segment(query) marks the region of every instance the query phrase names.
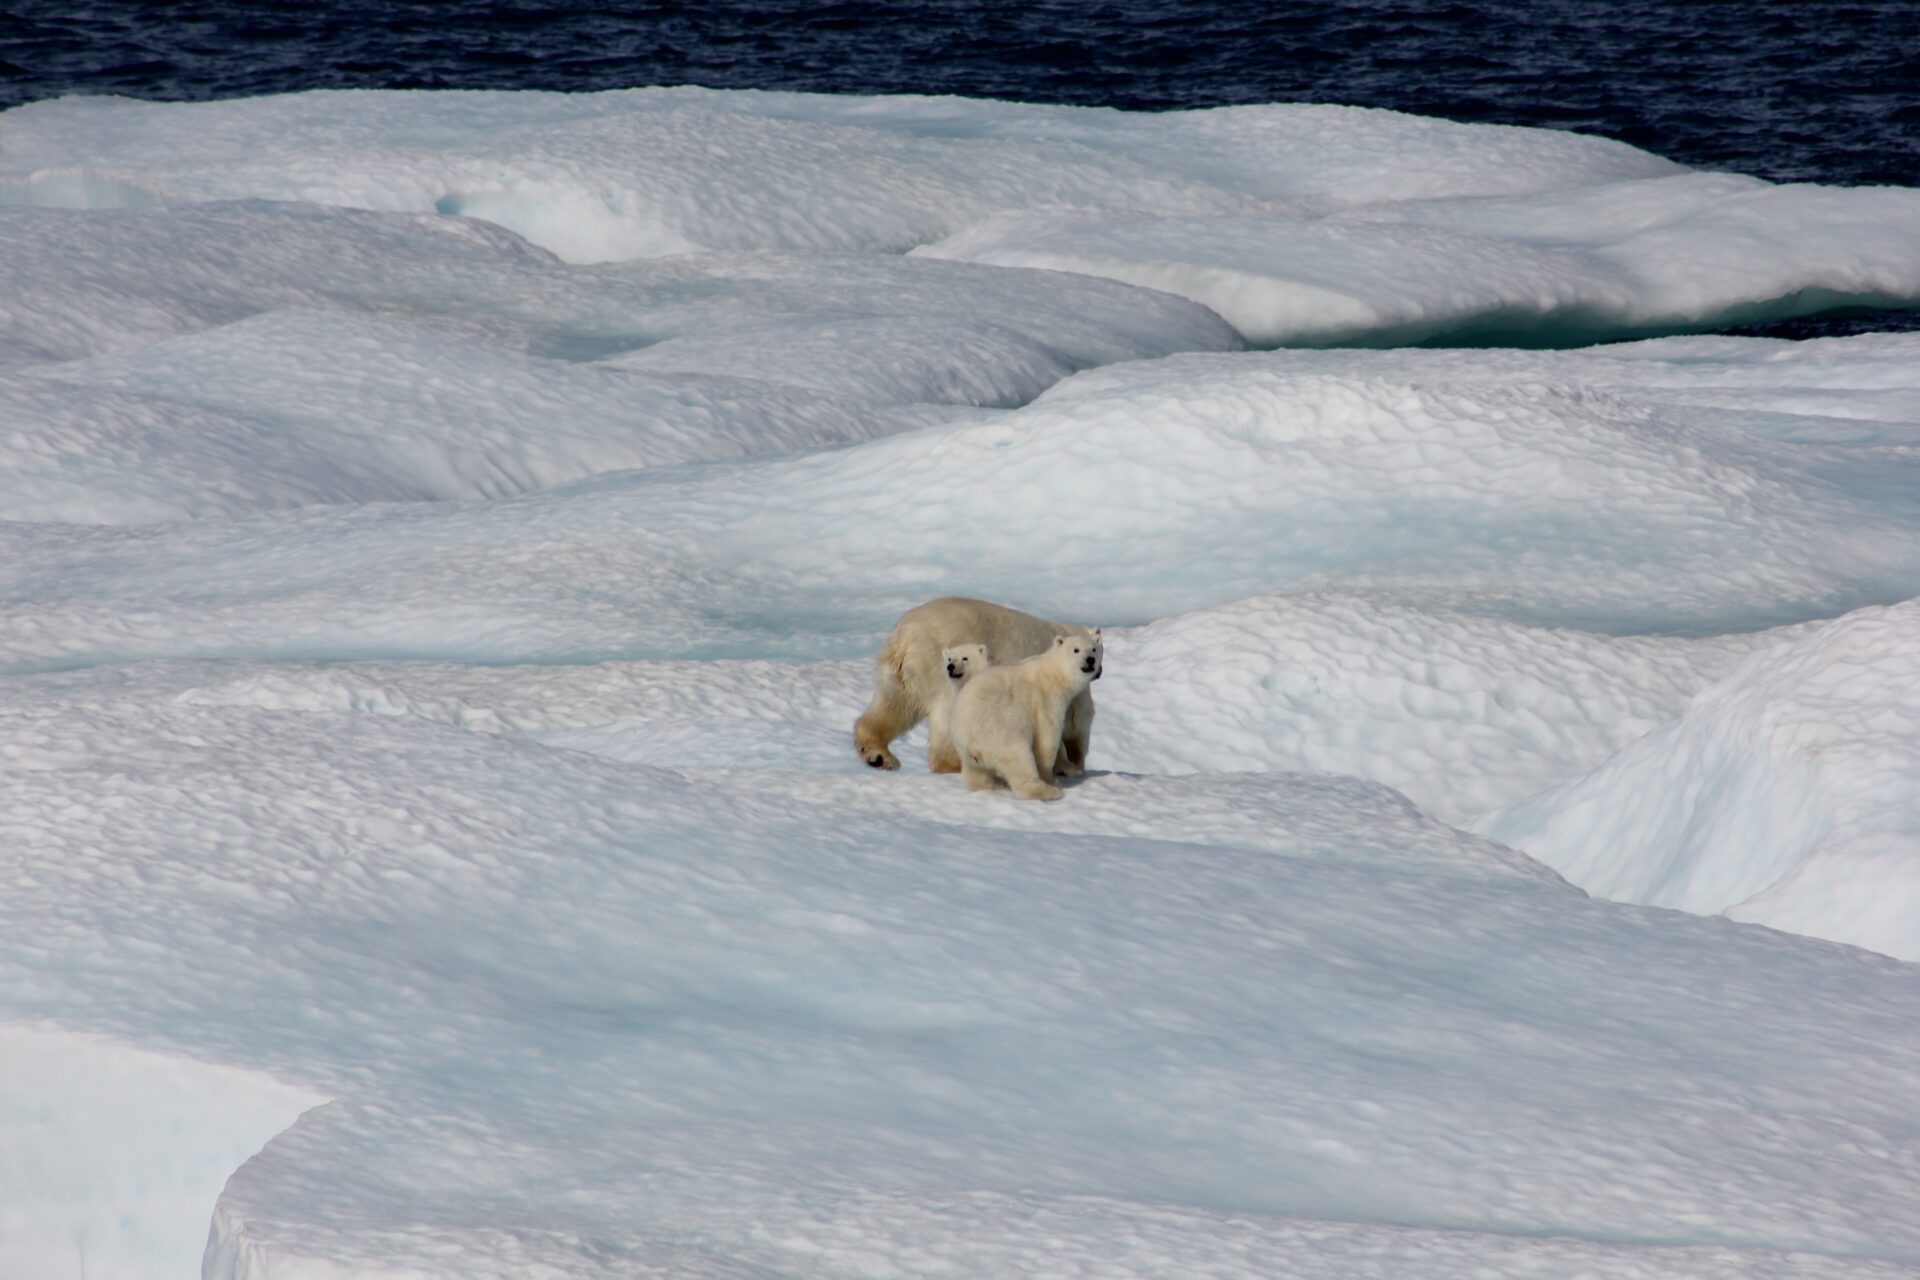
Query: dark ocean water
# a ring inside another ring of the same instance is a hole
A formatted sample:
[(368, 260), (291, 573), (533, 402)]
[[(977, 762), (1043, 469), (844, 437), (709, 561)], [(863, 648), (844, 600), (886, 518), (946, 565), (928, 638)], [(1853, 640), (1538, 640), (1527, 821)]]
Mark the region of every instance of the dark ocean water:
[[(1804, 0), (1342, 0), (1263, 0), (985, 3), (969, 0), (882, 4), (765, 0), (755, 3), (466, 3), (459, 0), (339, 0), (315, 3), (208, 0), (0, 0), (0, 108), (67, 93), (115, 93), (151, 99), (198, 100), (323, 88), (531, 88), (578, 91), (674, 83), (846, 93), (943, 93), (1145, 110), (1298, 100), (1376, 106), (1454, 119), (1573, 129), (1620, 139), (1687, 164), (1785, 181), (1920, 186), (1920, 0), (1809, 3)], [(1769, 326), (1784, 336), (1919, 325), (1914, 312)]]

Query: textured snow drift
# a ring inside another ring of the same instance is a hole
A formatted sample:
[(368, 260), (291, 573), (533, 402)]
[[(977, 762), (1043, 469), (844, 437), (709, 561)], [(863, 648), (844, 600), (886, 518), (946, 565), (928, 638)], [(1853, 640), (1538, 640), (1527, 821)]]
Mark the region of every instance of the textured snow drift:
[[(0, 1272), (43, 1277), (353, 1280), (672, 1276), (1920, 1277), (1920, 996), (1915, 777), (1920, 775), (1920, 336), (1793, 343), (1678, 337), (1577, 350), (1245, 350), (1266, 343), (1570, 340), (1917, 297), (1914, 192), (1780, 187), (1681, 168), (1604, 139), (1301, 105), (1147, 115), (933, 99), (844, 99), (683, 89), (604, 94), (325, 94), (189, 105), (74, 98), (0, 113)], [(849, 749), (879, 639), (907, 606), (963, 592), (1110, 629), (1089, 775), (1043, 806), (928, 774), (919, 730), (884, 777)]]
[(907, 409), (883, 410), (829, 395), (738, 378), (639, 372), (543, 360), (460, 340), (428, 326), (328, 312), (279, 311), (128, 353), (0, 377), (0, 409), (9, 424), (0, 439), (0, 515), (16, 520), (141, 523), (286, 506), (502, 497), (611, 470), (852, 441), (934, 419)]
[(1920, 961), (1920, 819), (1913, 790), (1920, 775), (1920, 601), (1848, 615), (1792, 642), (1763, 649), (1691, 701), (1680, 718), (1633, 743), (1596, 771), (1489, 817), (1480, 829), (1539, 857), (1598, 895), (1706, 912), (1834, 938)]
[[(109, 354), (286, 308), (349, 310), (435, 324), (537, 356), (574, 360), (606, 359), (665, 344), (653, 358), (663, 371), (713, 372), (814, 385), (857, 399), (1020, 404), (1076, 368), (1191, 349), (1232, 349), (1239, 341), (1216, 316), (1181, 300), (1089, 278), (879, 256), (738, 254), (576, 268), (483, 221), (247, 201), (151, 211), (71, 211), (0, 207), (0, 241), (10, 258), (14, 304), (0, 315), (0, 365)], [(809, 332), (833, 325), (857, 327), (860, 343), (807, 344)], [(772, 334), (756, 347), (745, 334)]]
[(1427, 339), (1569, 345), (1611, 335), (1716, 326), (1859, 305), (1920, 305), (1920, 193), (1773, 185), (1736, 175), (1694, 173), (1616, 142), (1551, 131), (1460, 125), (1366, 109), (1291, 104), (1151, 114), (948, 99), (830, 97), (675, 88), (591, 94), (345, 92), (190, 105), (73, 98), (14, 110), (0, 176), (0, 203), (98, 209), (255, 198), (403, 212), (457, 214), (500, 223), (571, 262), (600, 262), (719, 249), (906, 251), (1108, 276), (1180, 294), (1211, 306), (1257, 344), (1398, 343)]
[(513, 237), (470, 221), (256, 205), (217, 205), (178, 211), (69, 214), (0, 207), (0, 251), (18, 256), (16, 303), (0, 320), (0, 434), (0, 517), (127, 524), (306, 504), (498, 497), (609, 470), (857, 441), (950, 416), (923, 406), (1018, 405), (1082, 367), (1188, 349), (1233, 349), (1239, 340), (1219, 319), (1189, 302), (1093, 279), (882, 258), (716, 257), (600, 268), (567, 268)]
[[(344, 507), (127, 530), (0, 525), (0, 665), (25, 671), (129, 657), (440, 658), (501, 662), (619, 657), (827, 657), (870, 646), (905, 606), (945, 591), (984, 594), (1108, 624), (1126, 624), (1280, 591), (1341, 589), (1381, 601), (1607, 631), (1758, 629), (1920, 593), (1920, 460), (1909, 445), (1773, 438), (1663, 405), (1660, 395), (1582, 386), (1591, 357), (1538, 356), (1541, 382), (1514, 379), (1497, 352), (1484, 378), (1476, 355), (1457, 353), (1445, 382), (1396, 372), (1391, 353), (1246, 353), (1130, 363), (1071, 377), (1028, 406), (822, 452), (609, 474), (500, 503)], [(1781, 390), (1803, 418), (1820, 405), (1818, 387)]]
[(1778, 641), (1775, 632), (1697, 640), (1602, 636), (1385, 606), (1358, 599), (1279, 596), (1254, 599), (1171, 619), (1108, 640), (1112, 671), (1100, 688), (1121, 709), (1101, 718), (1102, 757), (1116, 768), (1139, 772), (1299, 771), (1366, 776), (1394, 785), (1434, 815), (1456, 822), (1569, 777), (1659, 726), (1683, 707), (1689, 695), (1732, 666), (1744, 651)]
[(1418, 195), (1527, 194), (1681, 172), (1680, 166), (1615, 142), (1550, 131), (1460, 125), (1383, 111), (1320, 106), (1273, 106), (1149, 114), (940, 98), (872, 98), (671, 88), (587, 94), (327, 92), (197, 104), (159, 104), (96, 97), (33, 104), (10, 112), (0, 200), (70, 208), (258, 198), (394, 211), (460, 213), (501, 223), (570, 261), (590, 262), (711, 249), (903, 251), (1010, 208), (1101, 206), (1190, 214), (1240, 211), (1272, 201), (1351, 205)]
[[(0, 896), (12, 954), (34, 959), (25, 1003), (287, 1076), (338, 1098), (274, 1140), (229, 1183), (210, 1252), (216, 1276), (312, 1265), (510, 1275), (545, 1265), (592, 1276), (661, 1265), (715, 1276), (808, 1265), (810, 1236), (854, 1233), (809, 1266), (831, 1274), (892, 1245), (887, 1225), (970, 1205), (986, 1238), (1016, 1240), (1032, 1212), (1062, 1215), (1061, 1257), (1112, 1255), (1099, 1204), (1145, 1199), (1174, 1206), (1163, 1248), (1204, 1247), (1223, 1218), (1277, 1248), (1294, 1230), (1268, 1217), (1358, 1219), (1486, 1232), (1520, 1219), (1551, 1235), (1843, 1254), (1920, 1246), (1901, 1226), (1916, 1175), (1895, 1176), (1862, 1133), (1893, 1134), (1920, 1101), (1909, 1035), (1912, 972), (1892, 962), (1710, 921), (1596, 903), (1376, 790), (1342, 780), (1089, 778), (1047, 810), (963, 793), (947, 777), (849, 778), (839, 788), (635, 766), (405, 712), (303, 710), (149, 693), (78, 674), (14, 682), (5, 749), (33, 760), (10, 805), (25, 855)], [(1785, 1105), (1846, 1093), (1846, 1124)], [(762, 1203), (795, 1234), (744, 1231)], [(1120, 1249), (1122, 1273), (1151, 1273), (1154, 1253)]]
[(1894, 188), (1840, 190), (1804, 185), (1778, 186), (1734, 175), (1690, 174), (1615, 183), (1517, 199), (1474, 196), (1397, 202), (1330, 213), (1263, 211), (1257, 216), (1166, 217), (1133, 212), (1003, 214), (915, 252), (925, 255), (1099, 275), (1176, 293), (1205, 303), (1257, 345), (1394, 345), (1424, 341), (1561, 346), (1626, 334), (1739, 324), (1820, 312), (1845, 305), (1896, 306), (1920, 301), (1920, 193)]

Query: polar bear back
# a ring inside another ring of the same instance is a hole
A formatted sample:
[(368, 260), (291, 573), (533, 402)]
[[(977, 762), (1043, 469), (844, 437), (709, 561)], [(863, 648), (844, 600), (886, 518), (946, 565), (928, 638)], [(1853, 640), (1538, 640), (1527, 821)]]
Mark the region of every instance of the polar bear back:
[(1087, 627), (1055, 622), (987, 601), (964, 597), (944, 597), (919, 605), (900, 616), (888, 647), (939, 654), (955, 644), (974, 642), (985, 644), (997, 663), (1008, 664), (1040, 653), (1049, 648), (1057, 635), (1089, 633)]

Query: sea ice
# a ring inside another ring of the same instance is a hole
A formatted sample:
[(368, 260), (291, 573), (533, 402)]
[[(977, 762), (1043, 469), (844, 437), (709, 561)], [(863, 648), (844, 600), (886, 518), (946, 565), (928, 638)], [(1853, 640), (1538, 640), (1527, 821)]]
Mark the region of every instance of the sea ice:
[(1631, 743), (1594, 771), (1485, 818), (1477, 828), (1539, 857), (1590, 891), (1609, 898), (1710, 912), (1852, 943), (1911, 960), (1920, 960), (1920, 815), (1914, 806), (1920, 771), (1920, 600), (1855, 612), (1793, 640), (1762, 649), (1688, 703), (1682, 715)]
[(497, 502), (354, 506), (117, 530), (22, 524), (0, 525), (0, 588), (14, 604), (0, 620), (0, 663), (19, 671), (130, 657), (435, 658), (499, 661), (698, 657), (841, 657), (873, 642), (906, 606), (939, 593), (975, 593), (1119, 626), (1263, 595), (1331, 590), (1409, 606), (1607, 632), (1749, 630), (1811, 619), (1920, 592), (1920, 475), (1912, 448), (1882, 439), (1843, 444), (1741, 430), (1648, 394), (1582, 385), (1591, 357), (1536, 356), (1543, 381), (1477, 375), (1474, 355), (1459, 355), (1445, 378), (1396, 371), (1397, 352), (1194, 355), (1118, 365), (1068, 378), (1029, 405), (837, 449), (611, 473)]
[(1177, 214), (1233, 212), (1281, 200), (1333, 207), (1422, 196), (1521, 195), (1685, 171), (1680, 166), (1613, 141), (1562, 132), (1459, 124), (1384, 111), (1314, 105), (1264, 106), (1149, 114), (960, 99), (725, 92), (683, 86), (588, 94), (328, 92), (185, 104), (80, 97), (31, 104), (6, 114), (9, 145), (0, 162), (0, 202), (67, 208), (105, 208), (252, 198), (400, 212), (467, 214), (500, 223), (574, 263), (717, 249), (897, 252), (942, 238), (997, 212), (1046, 207), (1110, 207)]
[(0, 1025), (0, 1242), (0, 1275), (27, 1280), (60, 1277), (124, 1277), (157, 1275), (156, 1259), (191, 1260), (203, 1247), (215, 1201), (233, 1170), (323, 1097), (253, 1072), (135, 1047), (115, 1040), (8, 1022)]
[(1626, 335), (1750, 323), (1854, 306), (1903, 306), (1920, 302), (1920, 191), (1773, 185), (1730, 174), (1687, 174), (1618, 182), (1520, 198), (1473, 196), (1404, 200), (1352, 208), (1175, 217), (1138, 211), (1033, 211), (999, 215), (914, 252), (930, 256), (1086, 273), (1160, 289), (1205, 302), (1256, 345), (1398, 345), (1433, 340), (1484, 345), (1562, 346)]
[[(1610, 140), (1307, 105), (1151, 115), (941, 99), (832, 98), (683, 88), (601, 94), (329, 93), (190, 105), (72, 98), (0, 113), (0, 1193), (1, 1269), (42, 1277), (376, 1280), (548, 1276), (1614, 1277), (1913, 1279), (1920, 1256), (1920, 986), (1914, 777), (1920, 774), (1920, 336), (1791, 343), (1701, 336), (1546, 350), (1245, 350), (1246, 343), (1502, 339), (1537, 345), (1920, 297), (1913, 191), (1815, 189), (1691, 171)], [(908, 605), (965, 592), (1109, 628), (1090, 772), (1055, 806), (968, 793), (907, 741), (899, 774), (866, 770), (849, 742), (880, 638)]]
[(0, 154), (0, 202), (60, 208), (143, 208), (172, 203), (257, 199), (488, 219), (578, 264), (721, 250), (916, 252), (1110, 276), (1204, 301), (1256, 343), (1401, 343), (1429, 338), (1567, 346), (1608, 336), (1716, 326), (1858, 305), (1920, 305), (1920, 194), (1896, 188), (1822, 188), (1692, 171), (1609, 140), (1556, 131), (1465, 125), (1359, 108), (1281, 104), (1152, 114), (949, 99), (839, 97), (672, 88), (590, 94), (345, 92), (188, 104), (69, 98), (9, 112), (7, 152)]
[[(964, 1221), (995, 1250), (1017, 1251), (1036, 1213), (1058, 1226), (1041, 1260), (1146, 1276), (1237, 1235), (1258, 1251), (1301, 1244), (1300, 1274), (1340, 1275), (1351, 1227), (1314, 1246), (1313, 1222), (1388, 1222), (1410, 1250), (1422, 1229), (1467, 1232), (1512, 1275), (1550, 1264), (1562, 1250), (1680, 1239), (1673, 1274), (1777, 1265), (1792, 1251), (1818, 1276), (1920, 1247), (1906, 1220), (1917, 1177), (1895, 1154), (1915, 1105), (1914, 971), (1896, 962), (1722, 921), (1596, 902), (1378, 789), (1339, 779), (1091, 777), (1047, 809), (962, 792), (951, 778), (851, 776), (821, 789), (802, 776), (637, 766), (387, 702), (348, 712), (276, 697), (181, 697), (219, 667), (80, 673), (9, 680), (0, 752), (29, 766), (16, 774), (0, 924), (19, 972), (14, 1013), (165, 1043), (332, 1096), (238, 1170), (222, 1197), (207, 1258), (216, 1278), (328, 1265), (346, 1274), (616, 1274), (654, 1266), (719, 1276), (782, 1268), (853, 1274), (873, 1255), (913, 1257), (915, 1222)], [(1139, 1204), (1162, 1207), (1148, 1238), (1114, 1237), (1102, 1226)], [(572, 677), (542, 680), (553, 703)]]

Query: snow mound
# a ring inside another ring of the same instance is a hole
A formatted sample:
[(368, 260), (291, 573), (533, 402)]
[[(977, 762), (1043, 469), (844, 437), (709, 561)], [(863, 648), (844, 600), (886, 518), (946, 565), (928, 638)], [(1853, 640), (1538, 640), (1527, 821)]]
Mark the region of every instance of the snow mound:
[[(691, 551), (719, 571), (754, 576), (765, 595), (809, 586), (837, 597), (875, 528), (883, 528), (928, 596), (946, 588), (1017, 599), (1052, 599), (1078, 616), (1123, 623), (1277, 590), (1333, 586), (1431, 606), (1445, 600), (1522, 619), (1607, 628), (1747, 628), (1831, 613), (1835, 606), (1920, 592), (1920, 508), (1894, 482), (1916, 478), (1911, 449), (1843, 454), (1694, 425), (1686, 417), (1568, 380), (1530, 384), (1462, 378), (1440, 385), (1398, 374), (1390, 362), (1356, 363), (1336, 372), (1296, 372), (1287, 358), (1189, 356), (1099, 369), (1059, 384), (1031, 405), (991, 421), (933, 428), (827, 455), (747, 466), (647, 502), (660, 529), (732, 503), (761, 513)], [(1831, 483), (1839, 467), (1878, 468), (1879, 485), (1856, 492)]]
[(1686, 173), (1513, 199), (1477, 196), (1395, 202), (1340, 210), (1174, 217), (1133, 211), (1031, 211), (1000, 215), (914, 252), (930, 256), (1093, 274), (1176, 293), (1208, 305), (1255, 345), (1402, 345), (1426, 341), (1494, 345), (1571, 346), (1622, 335), (1744, 324), (1854, 306), (1920, 306), (1920, 193), (1901, 189), (1832, 189), (1801, 185), (1779, 187), (1736, 175)]
[(1475, 350), (1291, 351), (1267, 357), (1299, 373), (1372, 371), (1430, 385), (1570, 383), (1597, 389), (1718, 431), (1792, 443), (1846, 445), (1871, 458), (1877, 446), (1907, 446), (1920, 439), (1920, 333), (1886, 333), (1803, 341), (1695, 336), (1607, 344), (1578, 351)]
[(942, 98), (836, 96), (659, 88), (591, 94), (323, 92), (187, 105), (100, 98), (40, 102), (5, 113), (9, 145), (0, 165), (0, 202), (76, 208), (255, 198), (414, 213), (456, 213), (498, 222), (575, 263), (716, 249), (894, 252), (939, 239), (998, 212), (1049, 206), (1098, 206), (1181, 214), (1231, 211), (1277, 200), (1348, 204), (1422, 196), (1520, 194), (1680, 171), (1678, 166), (1616, 142), (1558, 131), (1465, 125), (1377, 110), (1288, 104), (1152, 114)]
[(845, 443), (938, 420), (940, 414), (901, 408), (888, 411), (821, 392), (722, 375), (655, 373), (541, 359), (451, 335), (443, 329), (355, 313), (276, 311), (126, 353), (0, 376), (0, 519), (124, 525), (310, 504), (493, 499), (613, 470)]
[[(1114, 360), (1139, 359), (1192, 349), (1235, 350), (1240, 340), (1218, 317), (1185, 300), (1090, 278), (868, 255), (720, 255), (572, 268), (506, 231), (469, 219), (245, 202), (150, 210), (75, 211), (0, 207), (0, 249), (10, 261), (11, 306), (0, 312), (0, 365), (74, 359), (119, 352), (276, 310), (345, 310), (435, 325), (466, 341), (477, 337), (539, 357), (597, 361), (668, 342), (653, 367), (786, 382), (868, 402), (1023, 403), (1071, 372)], [(860, 343), (785, 346), (785, 340), (837, 326), (858, 331)]]
[(1627, 747), (1592, 773), (1488, 816), (1476, 828), (1537, 856), (1595, 895), (1730, 917), (1849, 943), (1920, 961), (1920, 804), (1913, 785), (1920, 776), (1920, 600), (1897, 606), (1862, 610), (1750, 656), (1727, 678), (1695, 696), (1678, 719)]
[[(396, 698), (341, 712), (319, 669), (276, 687), (210, 665), (7, 680), (0, 755), (16, 763), (0, 883), (10, 1016), (51, 1014), (299, 1081), (330, 1096), (234, 1173), (215, 1213), (207, 1274), (253, 1277), (328, 1266), (343, 1274), (503, 1275), (858, 1270), (855, 1236), (891, 1255), (915, 1222), (961, 1217), (997, 1250), (1021, 1249), (1036, 1214), (1062, 1225), (1044, 1260), (1143, 1276), (1226, 1237), (1278, 1249), (1321, 1220), (1391, 1223), (1408, 1250), (1433, 1231), (1472, 1232), (1513, 1275), (1610, 1243), (1686, 1245), (1682, 1275), (1777, 1265), (1784, 1250), (1887, 1260), (1920, 1246), (1907, 1214), (1919, 1175), (1883, 1154), (1920, 1103), (1911, 1038), (1897, 1033), (1915, 998), (1909, 967), (1756, 929), (1592, 901), (1487, 841), (1449, 829), (1375, 786), (1329, 779), (1090, 776), (1053, 807), (968, 795), (950, 776), (827, 777), (644, 767), (550, 745), (511, 725), (448, 723), (452, 673), (378, 672)], [(558, 672), (501, 701), (580, 717), (618, 672), (604, 668), (573, 686)], [(1340, 1275), (1351, 1226), (1295, 1259), (1307, 1274)], [(1151, 1235), (1111, 1234), (1115, 1215), (1145, 1212)]]
[(1695, 173), (1615, 142), (1558, 131), (1461, 124), (1362, 109), (1288, 104), (1152, 114), (947, 99), (830, 97), (675, 88), (592, 94), (337, 92), (184, 105), (83, 98), (33, 104), (7, 113), (10, 148), (0, 163), (0, 203), (59, 208), (149, 209), (171, 203), (253, 199), (490, 220), (576, 264), (714, 251), (925, 253), (1124, 279), (1205, 302), (1260, 345), (1464, 341), (1573, 345), (1603, 337), (1794, 316), (1849, 305), (1920, 305), (1919, 194), (1903, 190), (1779, 187), (1735, 175)]
[(230, 1173), (322, 1097), (253, 1072), (49, 1028), (0, 1023), (0, 1193), (0, 1275), (40, 1280), (196, 1274), (207, 1237), (206, 1223)]
[[(1243, 601), (1133, 629), (1110, 629), (1107, 676), (1096, 688), (1095, 769), (1124, 775), (1124, 781), (1091, 783), (1068, 823), (1082, 829), (1106, 812), (1092, 798), (1124, 785), (1119, 834), (1199, 838), (1190, 797), (1212, 794), (1211, 774), (1232, 775), (1238, 843), (1261, 848), (1260, 828), (1287, 829), (1262, 788), (1292, 786), (1297, 773), (1345, 775), (1402, 791), (1427, 812), (1455, 822), (1575, 777), (1679, 712), (1689, 698), (1782, 632), (1697, 639), (1604, 636), (1399, 608), (1346, 597), (1282, 596)], [(757, 785), (793, 794), (839, 797), (872, 776), (850, 747), (850, 726), (870, 696), (875, 635), (860, 658), (831, 661), (626, 661), (557, 666), (470, 667), (440, 663), (152, 663), (112, 698), (130, 710), (159, 704), (410, 717), (446, 727), (524, 735), (551, 746), (643, 765), (765, 774)], [(932, 790), (899, 792), (901, 812), (981, 819), (980, 805), (929, 780)], [(25, 685), (54, 697), (66, 683), (99, 690), (115, 667), (45, 676)], [(901, 752), (907, 774), (924, 774), (924, 729), (910, 734)], [(1383, 814), (1405, 801), (1370, 790), (1353, 801)], [(1015, 805), (1035, 821), (1056, 809)]]
[(1547, 382), (1477, 376), (1468, 355), (1445, 383), (1396, 367), (1405, 353), (1248, 353), (1135, 362), (1074, 376), (1026, 406), (829, 450), (617, 472), (485, 504), (372, 505), (122, 530), (0, 523), (0, 588), (17, 604), (0, 616), (0, 663), (18, 671), (129, 657), (417, 658), (498, 662), (654, 658), (827, 658), (866, 648), (911, 604), (941, 594), (975, 594), (1108, 625), (1125, 625), (1268, 594), (1332, 591), (1401, 606), (1608, 632), (1763, 629), (1920, 593), (1920, 463), (1907, 445), (1780, 439), (1704, 421), (1652, 399), (1582, 385), (1583, 356)]
[(1577, 775), (1675, 715), (1690, 697), (1774, 633), (1703, 639), (1607, 636), (1415, 610), (1340, 597), (1279, 596), (1256, 598), (1111, 634), (1097, 730), (1102, 764), (1136, 773), (1208, 773), (1233, 769), (1318, 772), (1371, 778), (1402, 790), (1428, 812), (1458, 822)]

